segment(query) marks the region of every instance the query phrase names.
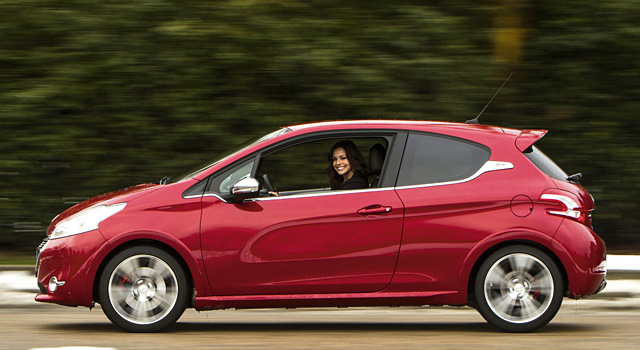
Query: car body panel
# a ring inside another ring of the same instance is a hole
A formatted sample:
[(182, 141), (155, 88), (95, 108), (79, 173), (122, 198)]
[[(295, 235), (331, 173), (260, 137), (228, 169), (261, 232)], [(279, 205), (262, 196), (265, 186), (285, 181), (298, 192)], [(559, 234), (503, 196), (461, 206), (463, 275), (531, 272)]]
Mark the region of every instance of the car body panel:
[[(403, 206), (394, 190), (368, 191), (327, 192), (319, 195), (275, 197), (234, 204), (228, 204), (213, 196), (203, 197), (202, 238), (204, 259), (212, 290), (218, 295), (372, 292), (381, 290), (390, 283), (395, 267), (402, 234)], [(360, 209), (383, 207), (388, 208), (388, 212), (370, 215), (357, 214)]]
[[(548, 215), (543, 211), (534, 209), (532, 213), (526, 217), (518, 217), (511, 212), (510, 199), (527, 192), (535, 193), (535, 189), (519, 188), (515, 189), (500, 185), (500, 173), (485, 173), (480, 185), (473, 181), (455, 185), (459, 194), (451, 197), (448, 186), (427, 187), (418, 189), (397, 190), (406, 206), (405, 227), (397, 271), (394, 280), (394, 287), (405, 286), (399, 290), (466, 290), (466, 284), (458, 282), (462, 271), (470, 271), (481, 254), (497, 244), (510, 240), (514, 241), (523, 240), (542, 242), (548, 244), (561, 222), (561, 217), (542, 221), (543, 225), (537, 225), (541, 230), (530, 230), (530, 224)], [(423, 198), (429, 198), (429, 202), (425, 206)], [(484, 185), (491, 191), (483, 190)], [(474, 250), (480, 254), (473, 255)], [(494, 181), (489, 179), (495, 177)]]
[(260, 295), (222, 296), (203, 297), (195, 298), (195, 310), (209, 310), (235, 308), (237, 309), (258, 308), (316, 307), (356, 307), (379, 306), (413, 306), (436, 305), (454, 305), (461, 306), (466, 304), (466, 292), (450, 291), (426, 292), (413, 292), (399, 293), (382, 291), (370, 293), (341, 293), (319, 294), (294, 294)]

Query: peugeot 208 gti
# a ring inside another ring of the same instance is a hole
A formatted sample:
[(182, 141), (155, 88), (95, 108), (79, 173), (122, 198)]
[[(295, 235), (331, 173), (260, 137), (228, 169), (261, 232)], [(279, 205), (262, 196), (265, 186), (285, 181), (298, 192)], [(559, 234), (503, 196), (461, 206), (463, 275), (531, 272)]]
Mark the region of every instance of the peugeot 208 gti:
[[(197, 309), (377, 306), (468, 305), (478, 310), (488, 322), (506, 331), (527, 332), (547, 324), (559, 310), (563, 297), (580, 298), (595, 294), (604, 287), (606, 270), (605, 244), (592, 230), (593, 199), (585, 189), (534, 146), (546, 130), (518, 130), (484, 125), (415, 121), (340, 121), (288, 126), (239, 147), (178, 180), (139, 185), (96, 197), (71, 207), (53, 220), (37, 253), (38, 302), (91, 307), (97, 302), (111, 322), (128, 331), (147, 332), (160, 330), (176, 322), (187, 307)], [(331, 191), (326, 173), (331, 166), (327, 154), (332, 145), (341, 140), (352, 141), (363, 157), (367, 187)]]

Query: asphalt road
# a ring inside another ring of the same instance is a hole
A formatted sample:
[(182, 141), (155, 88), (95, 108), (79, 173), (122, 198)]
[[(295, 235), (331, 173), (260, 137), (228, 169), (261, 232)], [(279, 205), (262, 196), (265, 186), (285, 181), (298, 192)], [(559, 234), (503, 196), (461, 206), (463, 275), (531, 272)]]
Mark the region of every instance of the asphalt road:
[(126, 333), (110, 323), (100, 309), (74, 308), (37, 303), (33, 299), (36, 292), (35, 281), (31, 268), (0, 266), (0, 350), (26, 350), (42, 348), (85, 350), (107, 349), (111, 350), (142, 349), (353, 349), (542, 349), (640, 349), (640, 256), (617, 256), (610, 259), (609, 285), (602, 293), (580, 301), (565, 299), (562, 309), (550, 324), (536, 332), (528, 334), (512, 334), (504, 333), (487, 324), (475, 310), (468, 308), (434, 307), (412, 308), (378, 308), (267, 310), (230, 310), (202, 312), (187, 310), (177, 324), (158, 334), (138, 334)]
[(526, 334), (510, 334), (501, 332), (488, 325), (475, 310), (468, 308), (431, 307), (417, 308), (373, 308), (274, 310), (233, 310), (198, 312), (188, 309), (177, 324), (158, 334), (135, 334), (123, 332), (108, 321), (100, 309), (73, 308), (51, 305), (24, 307), (0, 307), (0, 349), (20, 349), (75, 347), (88, 347), (124, 349), (440, 349), (629, 349), (640, 348), (640, 299), (610, 297), (576, 301), (565, 299), (562, 309), (551, 323), (537, 332)]

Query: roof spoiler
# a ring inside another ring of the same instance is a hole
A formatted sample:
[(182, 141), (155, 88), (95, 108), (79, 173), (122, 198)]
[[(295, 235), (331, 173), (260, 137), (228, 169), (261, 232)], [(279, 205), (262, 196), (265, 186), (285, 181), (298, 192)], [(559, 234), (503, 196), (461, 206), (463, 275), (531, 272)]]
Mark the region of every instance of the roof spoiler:
[(536, 130), (523, 130), (518, 136), (515, 141), (516, 148), (522, 152), (526, 151), (526, 150), (545, 135), (549, 131), (542, 129), (538, 129)]

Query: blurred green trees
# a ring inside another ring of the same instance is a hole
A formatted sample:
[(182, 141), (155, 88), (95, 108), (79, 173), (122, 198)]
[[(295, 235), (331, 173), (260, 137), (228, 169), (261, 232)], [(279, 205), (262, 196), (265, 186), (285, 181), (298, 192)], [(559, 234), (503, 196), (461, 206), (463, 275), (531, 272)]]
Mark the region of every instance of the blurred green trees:
[(515, 75), (482, 118), (482, 123), (519, 128), (544, 128), (552, 131), (539, 145), (568, 172), (584, 172), (583, 183), (596, 198), (595, 228), (611, 247), (639, 244), (637, 206), (640, 148), (636, 115), (640, 107), (640, 58), (639, 1), (631, 0), (554, 2), (549, 0), (439, 1), (240, 0), (216, 1), (2, 0), (0, 4), (0, 242), (4, 249), (33, 249), (43, 237), (43, 229), (56, 214), (83, 198), (182, 172), (247, 139), (289, 124), (331, 119), (379, 118), (463, 121), (475, 117), (510, 72)]

